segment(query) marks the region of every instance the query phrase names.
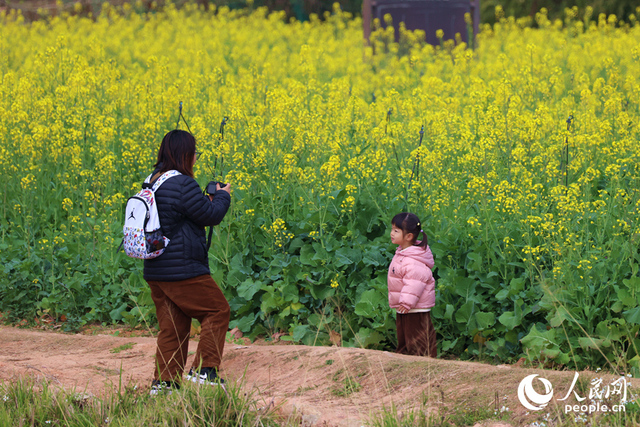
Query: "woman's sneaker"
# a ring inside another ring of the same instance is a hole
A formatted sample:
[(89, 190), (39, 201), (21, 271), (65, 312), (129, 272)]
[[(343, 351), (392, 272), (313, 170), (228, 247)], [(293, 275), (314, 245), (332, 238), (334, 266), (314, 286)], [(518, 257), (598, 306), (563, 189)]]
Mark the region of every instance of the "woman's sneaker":
[(192, 367), (186, 377), (186, 379), (195, 383), (203, 385), (205, 384), (214, 385), (219, 385), (224, 386), (225, 380), (219, 377), (216, 369), (212, 368), (202, 367), (199, 371), (193, 368)]
[(181, 387), (174, 382), (168, 381), (153, 380), (152, 385), (150, 391), (150, 396), (155, 396), (159, 394), (171, 395), (173, 389), (177, 390)]

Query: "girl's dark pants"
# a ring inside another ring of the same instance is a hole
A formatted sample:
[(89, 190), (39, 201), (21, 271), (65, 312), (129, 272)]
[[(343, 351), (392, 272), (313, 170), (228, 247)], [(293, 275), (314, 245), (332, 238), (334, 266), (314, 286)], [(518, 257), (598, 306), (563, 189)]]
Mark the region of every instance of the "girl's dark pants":
[(396, 314), (396, 323), (398, 343), (396, 352), (398, 353), (422, 356), (429, 356), (435, 358), (437, 357), (437, 350), (436, 333), (430, 318), (430, 312), (417, 312), (419, 313)]
[(180, 381), (185, 368), (187, 357), (192, 318), (197, 319), (201, 325), (200, 339), (193, 364), (194, 367), (208, 367), (219, 368), (223, 353), (225, 340), (230, 318), (230, 310), (229, 305), (221, 290), (210, 275), (203, 275), (186, 280), (172, 282), (148, 281), (155, 306), (160, 331), (157, 337), (156, 366), (153, 379), (165, 381)]

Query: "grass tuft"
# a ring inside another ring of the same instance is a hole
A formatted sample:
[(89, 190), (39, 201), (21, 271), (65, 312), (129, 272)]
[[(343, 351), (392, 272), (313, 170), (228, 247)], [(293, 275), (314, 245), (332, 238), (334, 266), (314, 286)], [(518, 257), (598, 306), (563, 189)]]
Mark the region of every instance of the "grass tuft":
[(131, 349), (135, 343), (131, 342), (130, 342), (114, 348), (109, 351), (112, 353), (119, 353), (122, 351)]
[(225, 388), (219, 387), (203, 386), (187, 383), (179, 390), (174, 390), (171, 394), (150, 396), (148, 388), (135, 386), (107, 392), (104, 396), (100, 397), (74, 390), (61, 389), (45, 381), (39, 381), (32, 378), (21, 378), (16, 381), (0, 383), (0, 425), (74, 426), (97, 426), (112, 425), (123, 426), (158, 425), (219, 426), (223, 425), (266, 426), (299, 425), (299, 420), (279, 415), (279, 408), (271, 403), (263, 404), (250, 392), (245, 392), (239, 383), (228, 382)]

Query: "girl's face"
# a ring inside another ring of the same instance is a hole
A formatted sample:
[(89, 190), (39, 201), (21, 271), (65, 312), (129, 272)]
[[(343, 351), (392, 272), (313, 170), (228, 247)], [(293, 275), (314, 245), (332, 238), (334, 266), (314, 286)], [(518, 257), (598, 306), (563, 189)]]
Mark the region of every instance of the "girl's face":
[(403, 229), (398, 228), (393, 224), (390, 232), (391, 242), (394, 244), (400, 245), (401, 249), (405, 249), (408, 247), (413, 245), (413, 239), (414, 237), (412, 233), (404, 233)]
[(391, 230), (390, 234), (391, 242), (394, 244), (401, 244), (402, 239), (403, 235), (404, 234), (402, 230), (398, 228), (394, 225), (393, 224)]

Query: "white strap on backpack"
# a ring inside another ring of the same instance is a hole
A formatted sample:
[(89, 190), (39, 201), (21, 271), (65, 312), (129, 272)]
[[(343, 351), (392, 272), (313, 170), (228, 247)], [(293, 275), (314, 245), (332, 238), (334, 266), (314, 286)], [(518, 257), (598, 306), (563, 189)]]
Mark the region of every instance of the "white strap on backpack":
[[(150, 232), (156, 231), (161, 228), (159, 219), (159, 215), (157, 213), (157, 208), (154, 196), (154, 202), (152, 206), (150, 206), (150, 214), (147, 222), (145, 226), (145, 231)], [(155, 194), (158, 188), (168, 179), (174, 176), (181, 175), (181, 173), (175, 170), (171, 170), (166, 172), (157, 179), (154, 183), (150, 190)], [(144, 181), (145, 184), (149, 184), (152, 177), (150, 174)]]
[(167, 179), (182, 174), (175, 170), (170, 170), (161, 175), (151, 187), (148, 186), (153, 175), (146, 178), (144, 188), (128, 199), (125, 214), (125, 223), (123, 229), (124, 236), (122, 244), (127, 255), (134, 258), (143, 259), (155, 258), (162, 254), (169, 243), (169, 239), (162, 234), (155, 196), (155, 192)]

